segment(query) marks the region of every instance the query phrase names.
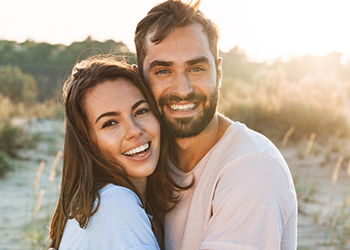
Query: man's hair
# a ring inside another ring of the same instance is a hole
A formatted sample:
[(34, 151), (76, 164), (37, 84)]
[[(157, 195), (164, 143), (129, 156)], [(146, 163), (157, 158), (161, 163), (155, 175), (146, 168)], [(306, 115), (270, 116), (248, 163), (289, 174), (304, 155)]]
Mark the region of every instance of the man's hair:
[(154, 36), (150, 40), (156, 44), (160, 43), (170, 32), (177, 28), (184, 27), (196, 23), (201, 25), (205, 34), (207, 35), (211, 52), (213, 54), (216, 66), (218, 61), (218, 50), (217, 45), (219, 37), (219, 28), (198, 9), (201, 2), (201, 0), (190, 1), (189, 3), (185, 3), (180, 0), (168, 0), (153, 7), (143, 19), (138, 24), (136, 28), (134, 43), (135, 41), (137, 60), (138, 66), (141, 74), (143, 77), (143, 63), (147, 52), (146, 49), (146, 43), (147, 35), (154, 32)]

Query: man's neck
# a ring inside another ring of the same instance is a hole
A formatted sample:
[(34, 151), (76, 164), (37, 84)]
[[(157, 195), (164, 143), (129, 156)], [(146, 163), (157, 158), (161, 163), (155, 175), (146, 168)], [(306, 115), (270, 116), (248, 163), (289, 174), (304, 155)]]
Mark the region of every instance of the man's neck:
[(182, 171), (187, 172), (191, 171), (201, 160), (220, 139), (228, 127), (231, 123), (231, 122), (218, 114), (216, 114), (206, 128), (198, 136), (182, 139), (177, 139), (175, 146), (170, 154), (171, 160), (176, 167)]

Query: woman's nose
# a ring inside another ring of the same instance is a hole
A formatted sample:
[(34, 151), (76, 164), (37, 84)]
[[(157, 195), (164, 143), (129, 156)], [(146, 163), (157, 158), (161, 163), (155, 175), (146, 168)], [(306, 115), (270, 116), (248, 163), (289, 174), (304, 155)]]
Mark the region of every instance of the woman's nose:
[(137, 138), (141, 135), (143, 134), (143, 130), (140, 124), (135, 121), (134, 119), (129, 119), (131, 120), (126, 123), (128, 123), (126, 127), (126, 139), (128, 140)]

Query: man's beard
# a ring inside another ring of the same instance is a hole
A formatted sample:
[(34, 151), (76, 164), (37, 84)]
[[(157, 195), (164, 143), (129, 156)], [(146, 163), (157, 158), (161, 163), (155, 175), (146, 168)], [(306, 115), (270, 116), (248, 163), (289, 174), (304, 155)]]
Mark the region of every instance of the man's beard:
[[(216, 111), (218, 100), (218, 89), (214, 87), (214, 90), (211, 94), (208, 101), (208, 105), (204, 105), (207, 103), (207, 98), (205, 95), (201, 94), (190, 93), (189, 95), (183, 98), (173, 95), (161, 97), (158, 104), (160, 108), (161, 115), (166, 131), (172, 136), (179, 139), (194, 137), (200, 134), (208, 125), (213, 118)], [(169, 119), (166, 115), (164, 111), (164, 107), (167, 103), (176, 102), (181, 102), (179, 101), (198, 102), (202, 103), (202, 110), (198, 117), (171, 118)]]

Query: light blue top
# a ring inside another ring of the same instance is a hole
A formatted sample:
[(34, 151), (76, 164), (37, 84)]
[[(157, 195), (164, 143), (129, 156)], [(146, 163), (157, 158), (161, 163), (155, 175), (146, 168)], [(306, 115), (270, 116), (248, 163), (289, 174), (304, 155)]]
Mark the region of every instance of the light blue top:
[(79, 249), (88, 250), (96, 249), (100, 250), (107, 249), (160, 250), (155, 236), (152, 230), (150, 221), (145, 211), (141, 206), (141, 202), (136, 194), (129, 189), (111, 184), (109, 184), (99, 191), (100, 197), (100, 204), (97, 213), (91, 217), (86, 229), (80, 228), (79, 223), (74, 219), (67, 221), (59, 248), (60, 250), (71, 249)]

